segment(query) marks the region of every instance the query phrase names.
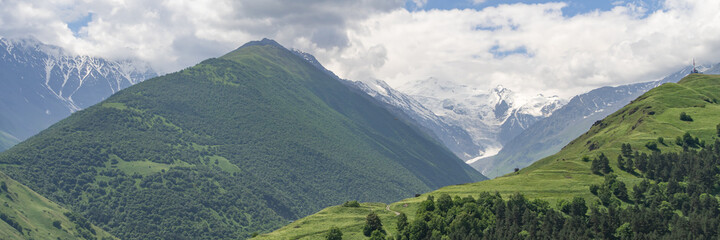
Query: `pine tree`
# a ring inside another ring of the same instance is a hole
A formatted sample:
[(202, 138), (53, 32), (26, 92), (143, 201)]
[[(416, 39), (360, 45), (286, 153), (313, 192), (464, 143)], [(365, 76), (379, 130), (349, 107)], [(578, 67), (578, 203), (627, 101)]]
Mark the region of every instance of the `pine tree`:
[(622, 155), (626, 157), (627, 158), (631, 158), (632, 156), (632, 148), (630, 144), (629, 143), (625, 143), (621, 145), (621, 149)]
[(634, 162), (632, 158), (628, 158), (625, 162), (624, 170), (627, 172), (632, 173), (633, 173), (635, 168), (634, 167)]
[(368, 237), (371, 236), (372, 232), (378, 230), (384, 232), (381, 221), (378, 215), (373, 212), (366, 217), (366, 221), (365, 225), (363, 229), (363, 234)]
[(623, 159), (622, 155), (618, 155), (617, 162), (618, 167), (622, 170), (625, 170), (626, 162), (624, 158)]
[(691, 134), (687, 132), (682, 137), (684, 145), (690, 147), (695, 147), (698, 143), (697, 138), (693, 138)]
[(609, 159), (603, 154), (605, 153), (601, 153), (600, 158), (599, 156), (600, 164), (602, 172), (606, 174), (611, 172), (612, 170), (609, 165)]
[(635, 168), (643, 172), (644, 172), (648, 169), (646, 169), (647, 165), (647, 155), (643, 154), (639, 155), (639, 157), (637, 157), (634, 163), (635, 163)]
[(596, 174), (601, 175), (604, 173), (606, 174), (611, 172), (612, 170), (609, 165), (609, 159), (603, 154), (605, 153), (601, 153), (601, 155), (597, 158), (593, 159), (592, 163), (591, 164), (591, 171)]
[(570, 215), (577, 216), (585, 216), (588, 210), (585, 199), (581, 197), (577, 196), (575, 197), (574, 197), (570, 205)]
[(613, 194), (618, 198), (624, 201), (628, 201), (629, 199), (628, 193), (627, 192), (627, 188), (624, 182), (620, 181), (616, 181), (613, 185), (612, 187), (613, 189)]
[(592, 160), (591, 167), (591, 171), (595, 174), (601, 175), (602, 169), (602, 167), (599, 159), (596, 158)]
[(402, 232), (408, 224), (407, 220), (407, 216), (404, 213), (400, 213), (398, 216), (397, 228), (399, 232)]
[(385, 233), (382, 231), (378, 230), (374, 230), (371, 234), (369, 240), (385, 240)]

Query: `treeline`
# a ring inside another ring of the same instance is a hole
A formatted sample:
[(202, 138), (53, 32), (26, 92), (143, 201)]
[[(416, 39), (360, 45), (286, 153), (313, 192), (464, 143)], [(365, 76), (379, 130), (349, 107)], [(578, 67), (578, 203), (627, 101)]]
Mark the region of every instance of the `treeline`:
[[(482, 193), (477, 198), (441, 195), (436, 200), (432, 195), (420, 204), (414, 221), (408, 223), (401, 215), (397, 226), (400, 233), (388, 239), (546, 239), (717, 239), (720, 235), (720, 205), (718, 198), (720, 185), (720, 141), (700, 148), (687, 148), (681, 153), (653, 153), (649, 155), (635, 152), (623, 145), (625, 163), (623, 169), (644, 178), (642, 182), (633, 187), (632, 192), (612, 173), (605, 173), (605, 181), (600, 185), (591, 186), (589, 190), (599, 197), (587, 203), (585, 198), (577, 197), (570, 201), (561, 201), (555, 209), (547, 202), (539, 200), (529, 200), (517, 193), (504, 200), (499, 194)], [(640, 165), (627, 165), (627, 160)], [(600, 161), (604, 162), (608, 158), (603, 155)], [(603, 167), (598, 167), (599, 172), (605, 172)]]

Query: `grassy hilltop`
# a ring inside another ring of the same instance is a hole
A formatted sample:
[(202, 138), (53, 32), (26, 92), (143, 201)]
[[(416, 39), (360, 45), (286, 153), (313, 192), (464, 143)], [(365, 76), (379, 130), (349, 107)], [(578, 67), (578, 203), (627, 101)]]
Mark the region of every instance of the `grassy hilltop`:
[[(720, 76), (693, 74), (676, 83), (667, 83), (649, 91), (618, 111), (593, 125), (589, 131), (571, 142), (558, 153), (538, 161), (530, 166), (519, 171), (487, 181), (450, 186), (415, 197), (390, 204), (390, 212), (381, 207), (367, 208), (374, 205), (365, 205), (364, 211), (343, 209), (342, 207), (332, 207), (297, 221), (268, 235), (261, 235), (259, 239), (321, 239), (330, 226), (336, 225), (341, 228), (347, 239), (366, 239), (357, 229), (362, 226), (366, 215), (373, 210), (379, 214), (385, 226), (394, 226), (396, 218), (391, 211), (404, 212), (410, 220), (415, 216), (419, 203), (426, 199), (428, 195), (439, 196), (446, 193), (452, 196), (476, 196), (482, 192), (498, 192), (505, 197), (515, 193), (521, 193), (530, 199), (539, 199), (547, 201), (553, 206), (560, 200), (569, 200), (576, 196), (584, 197), (587, 202), (594, 202), (598, 199), (588, 190), (590, 185), (602, 183), (604, 178), (591, 172), (591, 162), (582, 160), (586, 156), (589, 160), (597, 157), (602, 153), (610, 159), (610, 166), (621, 181), (625, 182), (630, 189), (642, 179), (618, 168), (616, 159), (621, 152), (621, 145), (628, 143), (636, 150), (649, 154), (653, 151), (668, 152), (679, 152), (684, 149), (675, 143), (676, 138), (688, 133), (702, 141), (713, 143), (718, 137), (720, 118)], [(680, 116), (683, 112), (690, 116), (693, 121), (682, 121)], [(386, 229), (390, 235), (396, 234), (391, 227)], [(657, 150), (648, 149), (655, 143)]]

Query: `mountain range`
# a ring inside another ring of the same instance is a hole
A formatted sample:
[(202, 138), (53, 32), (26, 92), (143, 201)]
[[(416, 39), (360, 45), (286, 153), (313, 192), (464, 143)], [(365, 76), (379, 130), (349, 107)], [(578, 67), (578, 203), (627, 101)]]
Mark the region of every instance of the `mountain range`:
[[(555, 111), (548, 117), (536, 122), (503, 146), (502, 150), (496, 155), (471, 163), (472, 166), (485, 175), (492, 178), (512, 172), (516, 168), (523, 168), (538, 160), (556, 153), (573, 139), (579, 136), (590, 128), (595, 122), (604, 118), (611, 114), (646, 92), (665, 83), (677, 82), (690, 73), (693, 67), (689, 66), (662, 79), (654, 81), (611, 87), (602, 87), (574, 97), (565, 105)], [(698, 67), (700, 71), (710, 74), (720, 74), (720, 64)]]
[(3, 86), (0, 90), (0, 151), (6, 149), (20, 141), (24, 140), (77, 111), (90, 106), (127, 87), (157, 75), (147, 63), (133, 60), (113, 61), (95, 57), (71, 54), (60, 47), (44, 44), (32, 38), (15, 39), (0, 38), (0, 81)]
[[(521, 193), (532, 199), (540, 199), (560, 209), (574, 196), (608, 206), (605, 197), (588, 191), (588, 187), (604, 183), (594, 168), (597, 158), (612, 156), (608, 168), (616, 180), (634, 186), (644, 178), (653, 179), (665, 173), (642, 169), (628, 171), (619, 156), (627, 145), (637, 151), (634, 158), (651, 155), (651, 162), (691, 148), (705, 147), (717, 137), (718, 77), (710, 75), (689, 75), (690, 67), (656, 81), (596, 89), (565, 101), (556, 96), (523, 99), (501, 86), (485, 91), (432, 78), (396, 90), (381, 80), (358, 82), (342, 79), (323, 67), (311, 54), (289, 50), (269, 39), (251, 42), (219, 58), (209, 59), (182, 71), (142, 82), (155, 74), (146, 64), (133, 61), (115, 61), (72, 55), (59, 48), (28, 39), (14, 40), (0, 39), (0, 77), (12, 88), (3, 92), (0, 119), (0, 147), (10, 147), (25, 138), (29, 139), (0, 154), (0, 197), (5, 207), (0, 208), (0, 239), (44, 238), (111, 239), (148, 239), (245, 238), (296, 221), (263, 238), (293, 238), (323, 234), (329, 224), (340, 225), (350, 239), (362, 238), (356, 221), (372, 210), (386, 223), (396, 224), (398, 212), (408, 213), (410, 219), (434, 197), (449, 193), (456, 204), (468, 201), (463, 196), (492, 191), (504, 196)], [(391, 202), (415, 196), (389, 205), (362, 202), (357, 209), (338, 206), (301, 218), (325, 207), (350, 200)], [(43, 124), (52, 124), (64, 114), (71, 116), (30, 138)], [(720, 64), (698, 68), (706, 74), (720, 73)], [(44, 107), (44, 119), (22, 122), (22, 118), (33, 120)], [(497, 178), (486, 182), (483, 174)], [(675, 211), (686, 211), (672, 202)], [(471, 163), (481, 174), (462, 162)]]
[(366, 83), (361, 81), (353, 81), (340, 78), (332, 72), (323, 67), (313, 55), (297, 50), (292, 50), (295, 54), (301, 57), (320, 70), (354, 90), (363, 96), (367, 96), (369, 100), (373, 101), (382, 106), (399, 118), (412, 123), (426, 133), (431, 136), (444, 145), (456, 155), (460, 157), (471, 153), (480, 151), (483, 147), (476, 144), (468, 132), (460, 126), (452, 125), (428, 109), (414, 98), (391, 87), (383, 81), (377, 79), (370, 83)]
[[(659, 80), (613, 87), (602, 87), (576, 96), (566, 101), (555, 96), (547, 97), (540, 94), (526, 100), (519, 98), (511, 90), (501, 86), (485, 91), (432, 78), (401, 87), (404, 91), (396, 90), (381, 80), (375, 80), (368, 82), (341, 80), (371, 96), (396, 114), (412, 121), (447, 147), (457, 155), (486, 176), (493, 178), (511, 172), (516, 168), (523, 168), (538, 160), (558, 152), (562, 147), (589, 129), (592, 124), (620, 108), (647, 91), (664, 83), (677, 82), (693, 69), (690, 65)], [(710, 74), (720, 73), (720, 64), (697, 67), (700, 71)], [(304, 54), (309, 61), (318, 62), (310, 54)], [(334, 76), (329, 70), (323, 70)]]
[[(345, 239), (365, 239), (362, 226), (368, 225), (368, 212), (373, 212), (382, 223), (385, 234), (394, 237), (405, 236), (409, 239), (423, 239), (431, 237), (468, 236), (460, 233), (469, 232), (492, 239), (597, 238), (609, 239), (643, 235), (652, 238), (701, 238), (717, 235), (718, 202), (717, 197), (717, 167), (720, 145), (720, 117), (720, 75), (691, 74), (677, 83), (665, 83), (648, 91), (591, 126), (589, 130), (568, 143), (557, 153), (535, 162), (519, 171), (486, 181), (446, 187), (384, 206), (372, 203), (363, 203), (356, 207), (334, 206), (294, 222), (272, 233), (260, 235), (260, 239), (320, 238), (327, 235), (331, 225), (337, 227)], [(495, 230), (512, 226), (499, 236)], [(553, 220), (539, 221), (550, 215), (558, 216)]]
[(502, 145), (539, 120), (549, 116), (566, 102), (556, 96), (546, 97), (540, 94), (526, 100), (520, 99), (509, 89), (499, 86), (487, 92), (463, 85), (458, 85), (432, 78), (417, 83), (403, 91), (393, 88), (383, 81), (377, 79), (370, 81), (353, 81), (338, 79), (370, 96), (397, 115), (414, 123), (443, 144), (460, 158), (470, 163), (482, 158), (496, 154), (502, 147)]
[(540, 94), (528, 99), (523, 99), (519, 97), (509, 89), (499, 86), (487, 91), (434, 78), (429, 78), (398, 88), (403, 92), (409, 95), (431, 111), (449, 125), (461, 127), (470, 135), (477, 147), (476, 151), (461, 152), (458, 156), (470, 162), (486, 156), (491, 156), (497, 153), (505, 142), (511, 139), (538, 120), (548, 116), (564, 104), (563, 100), (556, 96), (547, 97)]
[(272, 40), (266, 39), (249, 43), (219, 58), (209, 59), (182, 71), (144, 81), (117, 92), (100, 103), (76, 112), (69, 117), (0, 154), (0, 169), (12, 178), (88, 219), (92, 223), (123, 239), (227, 239), (248, 238), (252, 232), (271, 230), (327, 206), (350, 200), (390, 202), (448, 185), (480, 181), (487, 179), (418, 128), (399, 118), (364, 94), (344, 84)]

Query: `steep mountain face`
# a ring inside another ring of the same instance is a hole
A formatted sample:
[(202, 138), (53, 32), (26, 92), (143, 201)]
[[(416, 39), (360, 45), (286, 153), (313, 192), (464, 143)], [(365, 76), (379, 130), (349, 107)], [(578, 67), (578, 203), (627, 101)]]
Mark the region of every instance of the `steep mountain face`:
[[(509, 141), (497, 155), (474, 162), (472, 166), (485, 175), (492, 178), (512, 172), (514, 168), (522, 168), (528, 166), (533, 162), (556, 153), (573, 139), (579, 136), (590, 128), (593, 123), (606, 117), (616, 111), (647, 91), (667, 82), (677, 82), (690, 73), (693, 67), (687, 67), (660, 80), (656, 81), (612, 87), (603, 87), (574, 97), (564, 106), (556, 111), (550, 116), (537, 122)], [(698, 68), (707, 73), (720, 73), (720, 64), (709, 66)]]
[(333, 78), (358, 91), (364, 95), (369, 96), (371, 100), (376, 102), (403, 120), (409, 122), (418, 127), (424, 132), (432, 136), (439, 142), (443, 144), (457, 156), (467, 156), (484, 150), (484, 147), (476, 144), (468, 132), (458, 126), (449, 124), (421, 104), (412, 97), (394, 89), (382, 80), (375, 80), (370, 83), (366, 83), (359, 81), (352, 81), (339, 78), (333, 73), (322, 66), (315, 57), (310, 54), (293, 49), (293, 52)]
[(321, 65), (313, 55), (296, 50), (293, 52), (332, 77), (353, 88), (365, 93), (399, 117), (416, 125), (443, 144), (457, 156), (471, 163), (481, 158), (494, 155), (501, 149), (503, 144), (507, 142), (537, 121), (545, 118), (564, 105), (565, 101), (556, 96), (546, 97), (541, 94), (529, 99), (519, 100), (511, 90), (499, 86), (487, 93), (470, 88), (464, 85), (458, 85), (433, 78), (418, 82), (404, 88), (410, 95), (392, 88), (382, 80), (373, 80), (369, 82), (353, 81), (341, 79)]
[(113, 95), (101, 103), (80, 111), (35, 136), (0, 154), (0, 166), (7, 174), (51, 199), (64, 204), (122, 239), (231, 239), (246, 238), (253, 232), (273, 229), (327, 206), (350, 200), (389, 202), (446, 185), (479, 181), (485, 178), (428, 136), (362, 95), (343, 84), (273, 41), (266, 40), (250, 43), (220, 58), (210, 59), (185, 70), (139, 83)]
[(478, 159), (496, 154), (506, 142), (538, 120), (548, 117), (557, 109), (564, 105), (564, 101), (556, 96), (548, 97), (541, 95), (528, 99), (520, 99), (509, 89), (499, 86), (487, 92), (463, 85), (459, 85), (433, 78), (429, 78), (423, 81), (419, 81), (404, 87), (400, 90), (410, 95), (422, 105), (438, 116), (442, 121), (451, 126), (456, 126), (466, 131), (471, 137), (478, 148), (471, 152), (465, 152), (457, 155), (471, 163)]
[(32, 39), (14, 39), (0, 38), (0, 82), (2, 86), (0, 90), (0, 151), (37, 133), (41, 130), (79, 110), (90, 106), (101, 101), (115, 92), (156, 75), (147, 64), (135, 61), (111, 61), (95, 57), (71, 55), (59, 47), (44, 44)]
[(367, 94), (376, 100), (384, 104), (396, 115), (405, 118), (419, 126), (427, 133), (443, 144), (457, 156), (465, 158), (474, 154), (485, 150), (485, 146), (476, 144), (472, 137), (466, 130), (459, 126), (450, 124), (440, 117), (436, 115), (413, 98), (392, 88), (384, 82), (380, 80), (376, 80), (369, 84), (359, 81), (352, 82), (348, 81), (347, 83)]

